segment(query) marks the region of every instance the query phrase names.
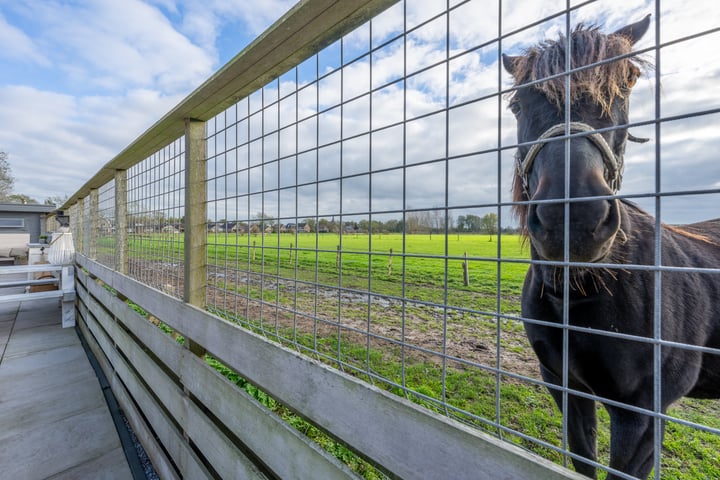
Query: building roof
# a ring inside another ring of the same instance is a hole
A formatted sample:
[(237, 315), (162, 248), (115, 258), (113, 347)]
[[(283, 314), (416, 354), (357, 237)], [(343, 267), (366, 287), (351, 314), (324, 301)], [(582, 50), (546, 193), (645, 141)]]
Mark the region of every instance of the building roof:
[(0, 212), (7, 212), (30, 213), (47, 213), (55, 211), (57, 207), (54, 205), (32, 204), (4, 203), (0, 203)]

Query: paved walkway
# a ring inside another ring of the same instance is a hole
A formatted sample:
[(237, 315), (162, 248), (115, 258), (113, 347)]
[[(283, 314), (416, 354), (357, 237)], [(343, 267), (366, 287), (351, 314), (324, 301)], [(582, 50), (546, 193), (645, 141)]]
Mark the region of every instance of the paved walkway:
[(128, 479), (132, 478), (119, 438), (98, 381), (74, 328), (61, 329), (61, 313), (57, 299), (50, 299), (0, 305), (0, 477), (15, 480), (30, 479)]

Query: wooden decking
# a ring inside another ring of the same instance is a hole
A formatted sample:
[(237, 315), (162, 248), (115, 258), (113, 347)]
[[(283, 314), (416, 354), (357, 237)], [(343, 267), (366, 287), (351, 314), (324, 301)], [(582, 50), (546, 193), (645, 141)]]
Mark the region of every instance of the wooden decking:
[(132, 476), (114, 424), (95, 373), (88, 359), (75, 329), (61, 327), (61, 312), (58, 299), (38, 300), (0, 304), (0, 477), (11, 479), (128, 479)]

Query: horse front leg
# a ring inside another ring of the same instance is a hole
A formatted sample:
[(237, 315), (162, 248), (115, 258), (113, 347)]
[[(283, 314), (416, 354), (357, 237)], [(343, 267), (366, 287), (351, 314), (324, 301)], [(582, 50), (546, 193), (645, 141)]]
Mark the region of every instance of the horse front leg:
[[(617, 407), (606, 406), (610, 416), (611, 426), (610, 467), (636, 477), (643, 479), (647, 478), (653, 468), (654, 452), (654, 433), (655, 423), (650, 416)], [(606, 479), (611, 480), (621, 478), (610, 473)]]
[[(567, 400), (567, 411), (563, 413), (568, 423), (568, 442), (572, 453), (592, 461), (596, 461), (597, 457), (596, 445), (597, 433), (597, 425), (596, 406), (594, 401), (584, 398), (569, 394)], [(573, 458), (572, 462), (577, 472), (591, 478), (596, 478), (596, 467), (579, 459)], [(561, 386), (560, 378), (545, 368), (541, 366), (541, 373), (546, 382)], [(563, 411), (563, 396), (561, 392), (551, 387), (547, 388), (561, 411)]]

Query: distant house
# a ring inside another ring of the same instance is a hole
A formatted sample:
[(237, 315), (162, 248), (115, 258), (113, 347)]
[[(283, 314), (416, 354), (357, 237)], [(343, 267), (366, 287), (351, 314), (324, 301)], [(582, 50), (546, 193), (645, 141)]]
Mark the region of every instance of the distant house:
[(46, 223), (45, 221), (47, 214), (57, 209), (54, 205), (27, 204), (4, 204), (0, 203), (0, 235), (25, 235), (29, 238), (26, 243), (36, 243), (40, 241), (40, 236), (48, 234), (45, 230)]
[(39, 243), (41, 235), (47, 235), (46, 229), (46, 215), (57, 208), (53, 205), (27, 204), (0, 204), (0, 257), (11, 257), (17, 260), (27, 259), (29, 243)]
[(234, 233), (247, 234), (249, 230), (249, 228), (247, 224), (240, 222), (235, 222), (233, 226), (231, 231)]

